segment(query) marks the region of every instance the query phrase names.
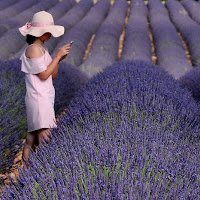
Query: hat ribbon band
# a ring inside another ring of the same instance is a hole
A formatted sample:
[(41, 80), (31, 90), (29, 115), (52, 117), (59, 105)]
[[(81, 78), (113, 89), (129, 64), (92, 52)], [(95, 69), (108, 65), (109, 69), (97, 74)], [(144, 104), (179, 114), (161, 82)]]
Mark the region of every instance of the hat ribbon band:
[(32, 27), (45, 27), (54, 25), (54, 22), (46, 23), (40, 23), (36, 22), (30, 23), (32, 22), (27, 22), (25, 25), (20, 28), (20, 30), (24, 32), (28, 32), (28, 30)]
[(54, 25), (54, 22), (46, 23), (42, 23), (35, 22), (31, 23), (31, 26), (34, 27), (41, 27), (50, 26)]

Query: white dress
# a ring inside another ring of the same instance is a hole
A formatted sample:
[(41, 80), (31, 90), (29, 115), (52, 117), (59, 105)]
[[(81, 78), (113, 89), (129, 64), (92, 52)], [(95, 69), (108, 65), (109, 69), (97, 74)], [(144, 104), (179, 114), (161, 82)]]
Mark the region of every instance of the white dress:
[[(53, 128), (57, 126), (56, 124), (54, 107), (55, 91), (52, 79), (52, 75), (49, 76), (47, 80), (41, 80), (37, 74), (42, 72), (46, 70), (48, 65), (51, 63), (52, 59), (47, 50), (46, 49), (44, 55), (38, 58), (27, 58), (25, 54), (26, 48), (20, 58), (22, 62), (21, 67), (21, 71), (25, 72), (26, 91), (25, 102), (26, 106), (27, 118), (28, 133), (39, 129), (46, 128)], [(37, 45), (41, 48), (42, 53), (42, 46)]]

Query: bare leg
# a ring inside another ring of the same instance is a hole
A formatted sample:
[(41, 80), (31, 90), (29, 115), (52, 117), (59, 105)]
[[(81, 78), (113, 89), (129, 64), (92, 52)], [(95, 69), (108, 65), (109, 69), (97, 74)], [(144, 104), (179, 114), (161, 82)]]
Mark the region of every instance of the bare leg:
[(30, 156), (31, 150), (31, 148), (34, 152), (35, 150), (35, 144), (36, 146), (38, 142), (37, 139), (37, 131), (34, 131), (29, 133), (28, 131), (26, 138), (26, 141), (23, 148), (23, 152), (22, 157), (26, 164), (26, 161), (28, 161), (28, 157)]
[(40, 129), (29, 133), (28, 131), (26, 138), (26, 141), (24, 145), (22, 157), (27, 167), (28, 167), (27, 163), (25, 162), (28, 161), (28, 157), (30, 156), (31, 150), (36, 151), (35, 146), (38, 146), (38, 144), (42, 146), (42, 141), (44, 140), (43, 137), (47, 140), (50, 141), (50, 138), (47, 136), (50, 134), (50, 130), (46, 128), (44, 129)]
[(41, 129), (37, 131), (38, 141), (39, 145), (43, 146), (42, 145), (42, 141), (44, 141), (43, 137), (50, 142), (51, 141), (49, 137), (48, 137), (50, 133), (50, 130), (46, 128), (45, 129)]

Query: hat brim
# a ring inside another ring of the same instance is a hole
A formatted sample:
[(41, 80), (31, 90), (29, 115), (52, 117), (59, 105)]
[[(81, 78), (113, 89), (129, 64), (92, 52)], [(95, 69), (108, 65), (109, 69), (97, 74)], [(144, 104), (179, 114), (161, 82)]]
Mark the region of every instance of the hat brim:
[(36, 37), (39, 37), (48, 32), (52, 34), (53, 37), (58, 37), (62, 35), (63, 35), (65, 30), (63, 26), (55, 25), (51, 26), (45, 27), (32, 27), (29, 29), (25, 31), (20, 29), (19, 27), (19, 29), (20, 33), (24, 36), (28, 35), (32, 35)]

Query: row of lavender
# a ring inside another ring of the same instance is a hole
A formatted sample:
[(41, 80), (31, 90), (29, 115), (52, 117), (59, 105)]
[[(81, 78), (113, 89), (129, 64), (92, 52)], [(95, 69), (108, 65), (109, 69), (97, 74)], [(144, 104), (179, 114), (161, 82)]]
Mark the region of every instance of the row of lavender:
[[(200, 89), (199, 85), (200, 79), (200, 71), (199, 58), (197, 61), (198, 66), (196, 67), (184, 76), (179, 80), (181, 84), (183, 87), (188, 89), (192, 94), (194, 99), (199, 103), (200, 101)], [(192, 18), (199, 24), (200, 24), (200, 17), (199, 15), (200, 5), (198, 2), (186, 0), (182, 0), (181, 2), (187, 11), (189, 15)], [(185, 9), (184, 12), (183, 11), (183, 7), (181, 7), (180, 10), (182, 10), (182, 12), (185, 13)], [(198, 48), (199, 47), (195, 47), (196, 50), (199, 51)], [(194, 38), (196, 38), (196, 42), (199, 43), (197, 39), (197, 37)], [(189, 36), (193, 37), (192, 35)], [(197, 25), (196, 28), (197, 30)]]
[[(188, 13), (185, 9), (181, 4), (180, 2), (176, 1), (168, 0), (166, 3), (166, 5), (170, 14), (171, 19), (178, 30), (179, 30), (183, 37), (189, 49), (191, 56), (191, 58), (193, 65), (198, 66), (200, 63), (200, 42), (199, 38), (200, 32), (200, 25), (191, 18)], [(183, 1), (183, 4), (187, 5), (190, 1), (191, 4), (193, 2), (191, 0), (190, 0)]]
[(189, 14), (194, 20), (200, 24), (200, 17), (199, 13), (200, 5), (198, 2), (189, 0), (182, 0), (181, 2), (182, 4), (185, 8)]
[(11, 6), (8, 7), (4, 9), (0, 12), (0, 21), (5, 21), (5, 20), (15, 16), (34, 5), (35, 4), (39, 2), (38, 0), (31, 0), (29, 1), (21, 0), (15, 3)]
[[(24, 75), (20, 70), (21, 66), (21, 63), (19, 59), (4, 62), (0, 61), (0, 144), (1, 142), (0, 151), (0, 174), (9, 173), (13, 164), (16, 155), (22, 147), (22, 139), (25, 138), (26, 134), (27, 127), (26, 123), (25, 96), (26, 88), (25, 90)], [(62, 63), (59, 70), (58, 77), (54, 82), (54, 86), (56, 90), (55, 105), (55, 111), (57, 116), (64, 111), (67, 106), (72, 99), (74, 95), (79, 89), (83, 85), (87, 82), (88, 78), (78, 69), (73, 67), (68, 64)], [(0, 185), (4, 182), (3, 178), (0, 176)]]
[(177, 79), (186, 74), (186, 72), (192, 69), (192, 67), (189, 63), (187, 58), (185, 49), (176, 29), (172, 23), (169, 18), (168, 12), (164, 5), (162, 4), (160, 0), (150, 0), (148, 4), (149, 12), (149, 18), (152, 32), (155, 46), (155, 50), (157, 57), (157, 64), (163, 68)]
[(177, 81), (172, 78), (166, 71), (149, 63), (128, 61), (117, 63), (107, 68), (101, 73), (90, 79), (84, 87), (82, 87), (71, 102), (67, 112), (60, 121), (57, 128), (51, 132), (51, 143), (46, 143), (43, 148), (38, 148), (38, 154), (33, 153), (29, 161), (29, 168), (19, 169), (20, 173), (17, 183), (12, 182), (11, 186), (3, 189), (2, 200), (17, 199), (117, 199), (199, 199), (200, 183), (199, 176), (200, 172), (199, 115), (199, 108), (188, 91), (181, 88)]
[(6, 1), (1, 1), (0, 4), (0, 11), (9, 7), (9, 6), (13, 6), (11, 5), (17, 2), (17, 0), (8, 0)]
[(149, 36), (148, 17), (148, 11), (146, 6), (143, 0), (132, 0), (131, 3), (130, 7), (130, 11), (128, 19), (128, 22), (126, 26), (126, 30), (125, 35), (123, 49), (122, 53), (121, 60), (144, 60), (150, 62), (152, 62), (152, 49), (150, 40)]
[(89, 77), (93, 76), (104, 69), (105, 67), (113, 64), (118, 58), (119, 39), (124, 27), (125, 20), (127, 13), (128, 5), (126, 1), (124, 0), (116, 0), (113, 5), (107, 17), (100, 27), (99, 28), (96, 34), (89, 53), (85, 61), (82, 63), (81, 68)]
[(66, 59), (63, 62), (71, 64), (75, 66), (76, 66), (80, 65), (82, 61), (89, 42), (93, 34), (95, 34), (97, 30), (101, 24), (105, 19), (109, 11), (110, 5), (110, 1), (108, 0), (102, 0), (100, 1), (99, 1), (92, 7), (84, 18), (66, 33), (56, 47), (55, 47), (53, 53), (52, 51), (52, 56), (56, 56), (55, 55), (58, 49), (62, 45), (68, 43), (72, 40), (74, 41), (73, 48), (71, 48), (70, 52)]
[(200, 90), (199, 86), (200, 78), (200, 70), (199, 63), (200, 65), (199, 52), (200, 54), (199, 45), (199, 35), (200, 29), (199, 25), (200, 23), (200, 19), (199, 14), (200, 6), (199, 2), (196, 2), (192, 0), (182, 0), (181, 3), (176, 1), (171, 1), (167, 0), (166, 6), (168, 9), (171, 19), (175, 26), (180, 32), (184, 38), (189, 48), (192, 60), (192, 64), (198, 67), (195, 67), (179, 79), (179, 81), (183, 87), (188, 89), (192, 94), (193, 98), (198, 102), (200, 101)]

